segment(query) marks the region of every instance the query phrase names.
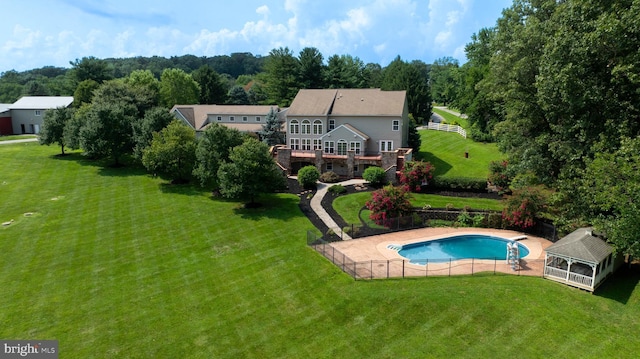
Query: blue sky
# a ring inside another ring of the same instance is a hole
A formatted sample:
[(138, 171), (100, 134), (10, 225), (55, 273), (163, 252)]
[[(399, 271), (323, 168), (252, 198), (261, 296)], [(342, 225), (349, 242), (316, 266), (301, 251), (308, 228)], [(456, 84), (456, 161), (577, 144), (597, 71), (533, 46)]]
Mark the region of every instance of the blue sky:
[(335, 54), (357, 56), (366, 63), (373, 62), (385, 66), (399, 54), (404, 60), (421, 60), (428, 63), (445, 56), (451, 56), (464, 63), (464, 46), (480, 28), (494, 26), (503, 9), (512, 5), (512, 0), (229, 0), (222, 1), (160, 0), (10, 0), (0, 5), (3, 15), (0, 25), (0, 72), (11, 70), (23, 71), (48, 65), (70, 67), (69, 62), (84, 57), (178, 56), (188, 54), (199, 56), (225, 55), (234, 52), (250, 52), (256, 55), (267, 55), (271, 49), (287, 46), (296, 54), (304, 47), (317, 47), (325, 58)]

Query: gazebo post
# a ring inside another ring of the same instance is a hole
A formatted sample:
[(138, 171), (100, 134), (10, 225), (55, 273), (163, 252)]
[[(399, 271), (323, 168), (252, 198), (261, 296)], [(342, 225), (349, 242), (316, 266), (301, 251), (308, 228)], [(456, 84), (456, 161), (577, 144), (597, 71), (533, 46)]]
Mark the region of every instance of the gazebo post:
[(567, 282), (569, 282), (569, 278), (571, 271), (571, 266), (573, 261), (570, 257), (567, 261), (567, 272), (565, 280)]

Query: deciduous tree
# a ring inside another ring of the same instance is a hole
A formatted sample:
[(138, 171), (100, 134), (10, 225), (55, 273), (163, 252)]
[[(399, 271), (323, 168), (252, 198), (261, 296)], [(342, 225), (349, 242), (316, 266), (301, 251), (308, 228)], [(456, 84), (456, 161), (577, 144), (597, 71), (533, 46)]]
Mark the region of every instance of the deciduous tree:
[(153, 139), (148, 147), (143, 150), (142, 163), (148, 171), (165, 175), (172, 179), (172, 183), (185, 183), (189, 181), (194, 167), (196, 155), (195, 154), (196, 146), (195, 131), (180, 121), (174, 120), (165, 128), (158, 132), (153, 132)]
[(410, 213), (412, 209), (410, 201), (409, 202), (410, 194), (401, 187), (396, 187), (389, 185), (373, 192), (370, 200), (366, 202), (366, 206), (371, 212), (370, 217), (376, 224), (385, 226), (386, 227), (391, 227), (394, 219)]
[(215, 189), (219, 189), (218, 170), (223, 163), (229, 161), (229, 156), (231, 149), (242, 144), (244, 140), (243, 136), (238, 130), (229, 128), (223, 125), (216, 123), (212, 123), (206, 129), (198, 141), (196, 151), (196, 164), (193, 173), (195, 177), (199, 179), (202, 186), (210, 185)]
[(160, 92), (161, 104), (166, 107), (170, 108), (177, 104), (184, 105), (193, 104), (197, 104), (200, 93), (200, 88), (198, 84), (191, 76), (181, 69), (172, 68), (170, 69), (165, 69), (162, 73), (160, 81)]
[(60, 107), (58, 108), (46, 111), (43, 120), (43, 126), (39, 135), (39, 142), (43, 145), (50, 145), (56, 143), (61, 147), (61, 154), (65, 155), (65, 145), (64, 130), (67, 124), (73, 118), (73, 108)]
[(283, 174), (268, 151), (267, 145), (255, 139), (249, 138), (243, 144), (233, 148), (229, 156), (230, 161), (221, 165), (218, 171), (218, 176), (220, 183), (220, 191), (222, 195), (228, 198), (235, 198), (249, 200), (249, 206), (255, 206), (255, 200), (260, 194), (272, 192), (278, 189), (284, 188), (285, 184)]

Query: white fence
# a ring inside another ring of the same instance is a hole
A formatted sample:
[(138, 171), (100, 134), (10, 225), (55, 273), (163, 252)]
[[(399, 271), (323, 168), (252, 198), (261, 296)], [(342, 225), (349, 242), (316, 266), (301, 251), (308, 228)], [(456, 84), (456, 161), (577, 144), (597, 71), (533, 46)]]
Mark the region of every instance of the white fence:
[(455, 132), (459, 134), (465, 138), (467, 138), (467, 134), (465, 129), (457, 125), (452, 125), (430, 122), (429, 122), (427, 126), (427, 129), (434, 130), (450, 132)]

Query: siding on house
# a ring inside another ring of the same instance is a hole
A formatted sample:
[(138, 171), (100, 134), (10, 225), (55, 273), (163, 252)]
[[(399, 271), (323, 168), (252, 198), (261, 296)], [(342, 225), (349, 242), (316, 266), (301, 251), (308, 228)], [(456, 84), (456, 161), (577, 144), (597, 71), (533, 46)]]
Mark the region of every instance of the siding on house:
[(67, 96), (25, 96), (9, 106), (11, 112), (12, 126), (14, 134), (37, 134), (42, 127), (44, 114), (48, 110), (60, 107), (69, 107), (73, 102), (73, 97)]

